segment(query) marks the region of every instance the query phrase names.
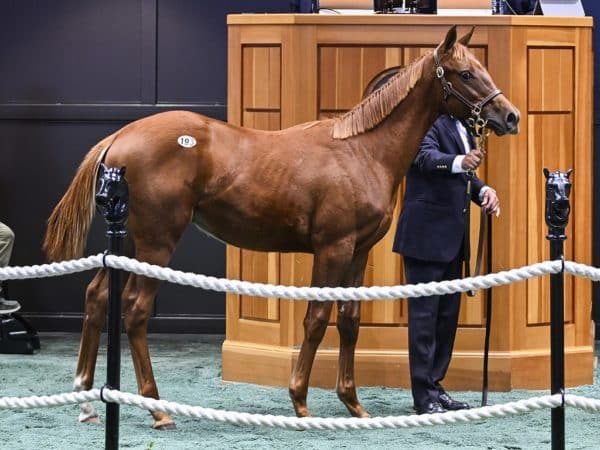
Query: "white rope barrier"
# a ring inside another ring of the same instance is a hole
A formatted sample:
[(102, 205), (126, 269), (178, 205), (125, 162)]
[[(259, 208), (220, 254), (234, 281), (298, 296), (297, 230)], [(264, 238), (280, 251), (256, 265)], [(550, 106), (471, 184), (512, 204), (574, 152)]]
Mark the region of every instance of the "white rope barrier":
[[(181, 415), (196, 419), (202, 419), (232, 424), (301, 430), (315, 429), (322, 430), (369, 430), (389, 428), (410, 428), (424, 426), (465, 423), (486, 419), (507, 417), (560, 406), (562, 402), (560, 394), (542, 396), (503, 404), (443, 413), (417, 415), (364, 418), (329, 418), (311, 417), (301, 418), (278, 415), (269, 415), (245, 413), (186, 405), (164, 400), (158, 400), (134, 394), (104, 388), (102, 392), (98, 389), (47, 396), (11, 397), (0, 398), (0, 410), (15, 410), (63, 406), (98, 400), (103, 397), (105, 401), (125, 405), (134, 406), (144, 410), (164, 412), (173, 415)], [(565, 405), (596, 413), (600, 412), (600, 400), (590, 399), (584, 397), (567, 394), (565, 398)]]
[[(134, 259), (121, 256), (99, 254), (82, 259), (49, 264), (24, 267), (10, 267), (0, 268), (0, 280), (38, 278), (70, 274), (104, 266), (118, 269), (177, 284), (186, 285), (213, 291), (255, 296), (284, 298), (295, 300), (330, 301), (375, 300), (393, 300), (401, 298), (428, 296), (436, 294), (440, 295), (471, 290), (486, 289), (536, 277), (561, 272), (561, 261), (546, 261), (519, 268), (481, 276), (438, 282), (422, 283), (414, 285), (355, 287), (344, 288), (340, 287), (302, 287), (275, 285), (226, 279), (179, 271), (138, 261)], [(571, 270), (600, 278), (600, 270), (570, 263)]]
[(520, 268), (476, 277), (438, 282), (422, 283), (414, 285), (401, 285), (386, 287), (377, 286), (348, 288), (336, 287), (328, 288), (283, 286), (224, 279), (182, 272), (145, 263), (141, 263), (131, 258), (112, 256), (106, 256), (106, 262), (108, 266), (173, 283), (192, 286), (208, 290), (254, 296), (285, 298), (295, 300), (329, 301), (336, 300), (346, 301), (357, 300), (369, 301), (379, 299), (396, 299), (400, 298), (428, 296), (435, 294), (446, 294), (493, 287), (503, 285), (536, 277), (559, 272), (561, 268), (561, 261), (547, 261)]
[(41, 278), (65, 275), (85, 271), (103, 266), (102, 260), (104, 255), (99, 254), (76, 260), (71, 260), (40, 265), (26, 266), (9, 266), (0, 268), (0, 281), (6, 280), (23, 279)]
[(443, 413), (403, 416), (394, 416), (367, 418), (330, 418), (308, 417), (302, 418), (274, 415), (250, 414), (183, 405), (163, 400), (157, 400), (141, 396), (112, 390), (104, 389), (104, 398), (109, 401), (121, 404), (125, 404), (152, 411), (159, 411), (175, 415), (183, 415), (189, 417), (236, 424), (263, 426), (300, 430), (315, 429), (342, 430), (361, 429), (403, 428), (472, 422), (488, 418), (503, 417), (559, 406), (562, 400), (560, 395), (537, 397), (505, 404)]
[[(328, 418), (310, 417), (302, 418), (274, 415), (253, 414), (193, 406), (149, 398), (134, 394), (104, 388), (102, 392), (98, 389), (47, 396), (11, 397), (0, 398), (0, 410), (15, 410), (64, 406), (97, 400), (103, 396), (104, 401), (132, 406), (151, 411), (159, 411), (175, 415), (181, 415), (193, 418), (236, 424), (300, 430), (316, 429), (323, 430), (343, 430), (360, 429), (367, 430), (389, 428), (409, 428), (423, 426), (463, 423), (522, 414), (538, 410), (561, 406), (561, 396), (557, 394), (532, 398), (504, 404), (464, 410), (433, 414), (363, 418)], [(567, 395), (565, 404), (590, 411), (600, 412), (600, 400), (594, 400), (576, 396)]]
[(582, 264), (570, 261), (565, 261), (565, 272), (568, 273), (590, 279), (590, 280), (595, 281), (600, 281), (600, 269)]
[[(557, 260), (544, 262), (488, 275), (448, 281), (384, 287), (326, 288), (283, 286), (224, 279), (175, 270), (145, 263), (127, 257), (99, 254), (85, 258), (42, 265), (0, 268), (0, 280), (40, 278), (71, 274), (105, 266), (123, 270), (165, 281), (210, 290), (246, 295), (316, 301), (393, 299), (459, 292), (475, 289), (485, 289), (558, 272), (562, 270), (562, 262)], [(233, 412), (179, 404), (104, 388), (102, 394), (105, 401), (129, 405), (153, 411), (158, 411), (195, 418), (246, 425), (258, 425), (299, 430), (316, 429), (340, 430), (363, 429), (400, 428), (460, 423), (519, 414), (546, 408), (553, 408), (563, 404), (560, 394), (532, 398), (504, 404), (437, 414), (364, 418), (302, 418)], [(48, 396), (10, 397), (0, 398), (0, 410), (52, 407), (83, 403), (101, 399), (101, 391), (97, 389)], [(600, 269), (573, 262), (567, 260), (564, 264), (565, 272), (600, 282)], [(566, 405), (592, 412), (600, 412), (600, 401), (567, 394), (564, 399)]]
[(0, 398), (0, 410), (15, 410), (63, 406), (73, 404), (77, 404), (96, 400), (100, 400), (100, 389), (93, 389), (88, 391), (72, 392), (47, 396), (10, 397), (4, 397)]

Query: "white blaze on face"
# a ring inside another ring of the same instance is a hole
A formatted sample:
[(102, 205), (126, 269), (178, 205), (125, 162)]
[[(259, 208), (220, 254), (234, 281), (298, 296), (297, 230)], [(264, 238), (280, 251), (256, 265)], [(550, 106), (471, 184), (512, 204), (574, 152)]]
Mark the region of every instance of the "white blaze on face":
[[(91, 403), (87, 402), (82, 402), (84, 403), (80, 403), (80, 413), (78, 418), (79, 422), (85, 422), (92, 418), (98, 417), (94, 407)], [(76, 377), (73, 384), (73, 392), (80, 392), (85, 390), (85, 386), (84, 386), (80, 377)]]

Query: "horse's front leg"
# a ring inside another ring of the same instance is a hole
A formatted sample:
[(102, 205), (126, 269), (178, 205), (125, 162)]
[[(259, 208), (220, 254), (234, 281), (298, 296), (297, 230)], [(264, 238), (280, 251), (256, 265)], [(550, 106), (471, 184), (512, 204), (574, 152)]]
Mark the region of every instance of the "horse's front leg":
[(369, 417), (369, 415), (359, 402), (356, 390), (354, 371), (355, 350), (359, 332), (360, 312), (360, 301), (338, 302), (337, 327), (340, 337), (339, 364), (336, 390), (338, 397), (344, 404), (354, 417)]
[[(311, 301), (304, 319), (304, 337), (295, 367), (292, 372), (289, 387), (289, 392), (297, 417), (311, 416), (306, 401), (310, 375), (317, 349), (322, 340), (327, 328), (333, 303)], [(338, 286), (349, 265), (354, 247), (346, 242), (342, 242), (335, 245), (330, 245), (315, 252), (312, 277), (312, 286), (322, 287), (327, 286)]]
[[(337, 385), (336, 390), (338, 397), (344, 404), (354, 417), (369, 417), (369, 415), (359, 402), (356, 390), (354, 371), (354, 364), (356, 344), (358, 339), (360, 320), (360, 301), (338, 301), (338, 311), (336, 323), (340, 338), (340, 343)], [(351, 265), (345, 285), (348, 286), (358, 286), (362, 285), (363, 281), (368, 252), (363, 252), (365, 253), (355, 257)]]
[(311, 416), (306, 402), (310, 375), (317, 349), (326, 331), (333, 303), (331, 302), (313, 302), (309, 304), (304, 320), (304, 338), (300, 350), (297, 361), (292, 373), (289, 386), (289, 392), (297, 417), (303, 417)]
[[(78, 356), (78, 360), (73, 387), (74, 392), (92, 389), (101, 332), (105, 322), (108, 297), (108, 286), (106, 270), (101, 268), (97, 273), (86, 289), (83, 325)], [(82, 402), (80, 406), (79, 422), (100, 423), (100, 418), (91, 402)]]

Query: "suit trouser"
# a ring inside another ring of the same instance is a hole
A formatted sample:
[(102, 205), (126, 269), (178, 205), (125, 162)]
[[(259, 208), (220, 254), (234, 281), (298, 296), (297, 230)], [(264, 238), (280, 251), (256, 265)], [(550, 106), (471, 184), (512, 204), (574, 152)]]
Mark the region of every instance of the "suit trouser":
[(12, 252), (15, 236), (12, 230), (7, 226), (0, 221), (0, 267), (8, 266)]
[[(440, 382), (445, 377), (451, 358), (457, 328), (460, 302), (460, 293), (437, 296), (438, 295), (408, 299), (408, 320), (409, 360), (412, 392), (415, 406), (423, 406), (430, 402), (438, 400), (439, 394), (444, 392)], [(404, 256), (405, 275), (409, 284), (456, 279), (460, 278), (461, 268), (461, 259), (459, 255), (449, 263), (424, 261)]]

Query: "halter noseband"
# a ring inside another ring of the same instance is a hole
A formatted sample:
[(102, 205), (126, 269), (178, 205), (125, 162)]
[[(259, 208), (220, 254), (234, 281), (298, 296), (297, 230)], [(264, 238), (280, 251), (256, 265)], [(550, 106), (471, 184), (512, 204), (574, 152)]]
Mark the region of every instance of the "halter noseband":
[(494, 98), (502, 93), (499, 89), (495, 89), (488, 95), (478, 103), (473, 103), (467, 99), (453, 87), (451, 83), (445, 77), (444, 69), (440, 64), (436, 47), (433, 53), (434, 62), (435, 66), (436, 76), (441, 82), (444, 93), (444, 101), (447, 101), (448, 97), (453, 95), (467, 107), (471, 110), (471, 115), (466, 121), (469, 128), (474, 135), (481, 138), (488, 120), (483, 119), (480, 115), (483, 108)]

